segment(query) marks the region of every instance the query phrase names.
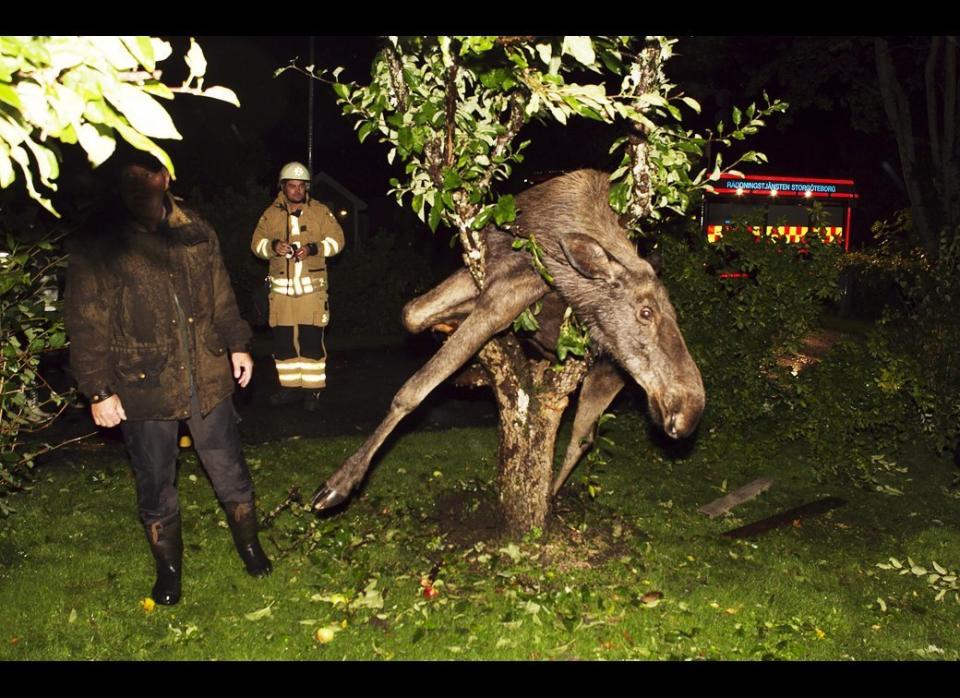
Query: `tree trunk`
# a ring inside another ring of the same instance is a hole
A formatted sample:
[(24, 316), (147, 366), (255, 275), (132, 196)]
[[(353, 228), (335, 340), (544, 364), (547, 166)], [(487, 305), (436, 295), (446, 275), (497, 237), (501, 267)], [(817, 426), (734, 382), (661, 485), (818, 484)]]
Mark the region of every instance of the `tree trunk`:
[[(910, 204), (913, 226), (923, 245), (927, 258), (934, 262), (938, 259), (941, 232), (945, 230), (953, 234), (960, 219), (960, 212), (955, 149), (956, 97), (956, 49), (954, 37), (932, 37), (924, 71), (926, 126), (925, 139), (916, 136), (909, 94), (897, 74), (888, 41), (879, 37), (874, 40), (877, 73), (882, 102), (898, 146), (902, 173)], [(940, 48), (945, 49), (943, 73), (938, 72)], [(930, 146), (928, 154), (917, 146), (924, 141)], [(942, 98), (942, 118), (937, 118), (941, 108), (937, 101)]]
[(552, 483), (556, 437), (562, 415), (572, 393), (586, 373), (586, 363), (580, 360), (568, 359), (560, 370), (555, 370), (550, 362), (543, 360), (531, 360), (526, 357), (515, 336), (509, 335), (492, 339), (479, 353), (480, 360), (490, 377), (499, 408), (499, 462), (498, 487), (501, 508), (508, 536), (519, 537), (536, 528), (543, 529), (550, 509), (550, 488)]

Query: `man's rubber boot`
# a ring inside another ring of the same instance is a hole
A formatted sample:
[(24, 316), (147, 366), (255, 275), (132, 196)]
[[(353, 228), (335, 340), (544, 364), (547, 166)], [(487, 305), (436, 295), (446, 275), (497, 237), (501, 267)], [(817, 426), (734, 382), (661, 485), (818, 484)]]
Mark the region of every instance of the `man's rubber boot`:
[(236, 548), (250, 575), (257, 577), (265, 576), (272, 571), (272, 564), (263, 551), (258, 538), (258, 528), (255, 509), (253, 502), (225, 503), (228, 522)]
[(159, 605), (175, 605), (181, 598), (181, 588), (183, 548), (180, 511), (161, 520), (145, 524), (145, 530), (156, 564), (156, 580), (150, 596)]

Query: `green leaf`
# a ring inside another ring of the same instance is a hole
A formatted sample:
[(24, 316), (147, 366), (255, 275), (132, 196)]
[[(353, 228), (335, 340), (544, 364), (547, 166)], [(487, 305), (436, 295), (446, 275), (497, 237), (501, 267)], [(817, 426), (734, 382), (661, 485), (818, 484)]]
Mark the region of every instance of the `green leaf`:
[(510, 543), (505, 547), (498, 549), (498, 552), (510, 558), (513, 563), (517, 563), (522, 559), (523, 555), (518, 546), (514, 543)]
[(77, 132), (78, 141), (86, 152), (89, 160), (95, 168), (108, 159), (113, 153), (116, 145), (112, 130), (103, 126), (98, 126), (88, 123), (82, 123)]
[(732, 109), (732, 120), (735, 127), (738, 127), (742, 119), (742, 114), (739, 108), (738, 109), (735, 105)]
[(5, 188), (12, 184), (15, 179), (15, 173), (13, 165), (10, 158), (0, 150), (0, 188)]
[(125, 140), (136, 148), (150, 153), (159, 159), (162, 164), (170, 171), (171, 176), (174, 176), (173, 164), (168, 154), (161, 148), (138, 131), (121, 121), (116, 124), (116, 129)]
[(155, 62), (161, 62), (167, 58), (172, 54), (172, 48), (170, 43), (156, 37), (150, 37), (150, 41), (152, 48)]
[(543, 63), (549, 66), (552, 58), (552, 45), (549, 43), (538, 43), (535, 47), (538, 56)]
[(264, 618), (272, 617), (272, 606), (276, 603), (272, 601), (269, 605), (256, 611), (244, 614), (244, 617), (249, 621), (258, 621)]
[(564, 36), (561, 51), (563, 55), (571, 55), (580, 63), (586, 66), (591, 66), (595, 64), (596, 58), (592, 40), (589, 36)]
[(174, 99), (174, 92), (167, 86), (159, 82), (151, 81), (143, 85), (143, 90), (149, 94), (155, 95), (164, 99)]
[(366, 586), (364, 592), (350, 603), (350, 609), (362, 608), (379, 609), (384, 607), (384, 601), (382, 593), (376, 589), (377, 581), (374, 579)]
[(685, 96), (680, 98), (685, 104), (698, 114), (701, 113), (701, 107), (698, 101), (688, 96)]
[(150, 96), (135, 87), (122, 83), (118, 83), (105, 91), (106, 97), (128, 120), (132, 128), (138, 131), (145, 136), (152, 138), (160, 138), (180, 140), (182, 137), (174, 125), (170, 116), (163, 107)]
[(7, 84), (0, 84), (0, 102), (3, 102), (12, 106), (19, 111), (23, 111), (23, 106), (15, 90)]
[(309, 599), (313, 602), (324, 602), (329, 603), (335, 606), (347, 606), (351, 600), (348, 597), (341, 593), (327, 594), (321, 594), (317, 593), (312, 595)]
[(452, 190), (460, 188), (462, 185), (462, 179), (459, 173), (455, 170), (451, 168), (445, 168), (443, 172), (443, 187), (448, 190)]
[(572, 354), (581, 357), (585, 356), (589, 346), (589, 336), (586, 330), (581, 328), (572, 313), (572, 309), (568, 307), (565, 313), (558, 338), (557, 349), (558, 358), (561, 363), (565, 361), (568, 354)]
[(130, 52), (118, 36), (92, 36), (87, 38), (117, 71), (135, 70), (139, 65), (137, 60)]
[(120, 38), (126, 48), (138, 61), (142, 65), (149, 71), (155, 71), (155, 64), (154, 49), (149, 36), (124, 36)]
[(193, 78), (204, 78), (207, 68), (207, 62), (203, 52), (199, 44), (191, 36), (190, 43), (190, 47), (184, 59), (190, 71), (190, 75), (185, 84), (190, 82)]
[(59, 165), (55, 153), (50, 149), (34, 142), (30, 139), (24, 141), (33, 154), (36, 161), (37, 167), (41, 182), (46, 186), (52, 189), (56, 190), (56, 185), (52, 180), (56, 178), (59, 174)]
[(435, 205), (431, 207), (428, 218), (428, 224), (432, 232), (435, 232), (441, 221), (442, 205)]
[(234, 91), (228, 88), (221, 86), (213, 86), (204, 90), (202, 95), (206, 97), (229, 103), (237, 107), (240, 107), (240, 103)]
[(516, 217), (515, 198), (511, 195), (503, 195), (497, 202), (494, 215), (494, 219), (497, 225), (502, 225), (508, 222), (512, 222)]
[(405, 151), (409, 152), (412, 148), (413, 144), (413, 136), (412, 129), (408, 127), (403, 127), (398, 130), (397, 140), (397, 144), (401, 151), (401, 152)]
[(531, 308), (527, 308), (513, 321), (513, 330), (517, 332), (521, 331), (534, 332), (539, 329), (539, 322), (536, 318), (534, 313)]
[(472, 228), (475, 230), (480, 230), (486, 226), (493, 215), (495, 208), (493, 205), (487, 205), (476, 216), (472, 224)]
[(50, 337), (49, 344), (51, 348), (56, 349), (61, 348), (66, 345), (66, 336), (64, 332), (53, 332)]
[(332, 85), (332, 89), (338, 97), (344, 100), (348, 99), (350, 89), (348, 85), (341, 83), (336, 83)]
[(377, 126), (372, 122), (367, 122), (362, 124), (358, 130), (358, 140), (362, 143)]

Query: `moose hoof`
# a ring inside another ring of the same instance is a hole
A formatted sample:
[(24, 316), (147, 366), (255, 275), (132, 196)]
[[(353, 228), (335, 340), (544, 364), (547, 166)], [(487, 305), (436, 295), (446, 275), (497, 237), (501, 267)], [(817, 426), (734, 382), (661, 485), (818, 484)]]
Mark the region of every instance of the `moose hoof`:
[(311, 504), (312, 508), (315, 513), (320, 513), (334, 508), (346, 501), (348, 495), (337, 491), (326, 486), (322, 486), (314, 495)]

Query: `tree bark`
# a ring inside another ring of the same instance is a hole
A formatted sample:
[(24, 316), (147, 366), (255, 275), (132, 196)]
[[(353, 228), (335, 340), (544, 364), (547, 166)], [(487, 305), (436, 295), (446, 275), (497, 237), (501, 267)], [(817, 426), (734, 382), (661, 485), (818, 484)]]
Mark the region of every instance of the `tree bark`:
[(507, 535), (517, 538), (534, 529), (544, 529), (550, 508), (550, 489), (552, 481), (556, 438), (562, 415), (569, 402), (569, 396), (578, 386), (586, 372), (586, 362), (568, 359), (559, 371), (549, 361), (527, 359), (514, 334), (491, 340), (481, 351), (479, 357), (490, 378), (499, 409), (498, 489), (501, 509)]
[[(898, 146), (902, 173), (910, 204), (913, 227), (920, 239), (928, 259), (935, 262), (938, 256), (940, 232), (943, 227), (956, 224), (946, 203), (946, 210), (941, 202), (952, 198), (954, 184), (951, 177), (945, 178), (935, 165), (939, 157), (932, 154), (929, 160), (921, 161), (917, 152), (917, 144), (909, 98), (896, 73), (888, 41), (877, 37), (874, 42), (877, 72), (882, 101)], [(935, 103), (935, 91), (932, 83), (936, 64), (936, 50), (940, 40), (933, 38), (925, 69), (926, 103), (929, 111), (933, 111)], [(928, 113), (927, 126), (931, 147), (939, 147), (936, 118)], [(947, 73), (953, 63), (948, 63)], [(952, 131), (948, 137), (952, 139)]]

